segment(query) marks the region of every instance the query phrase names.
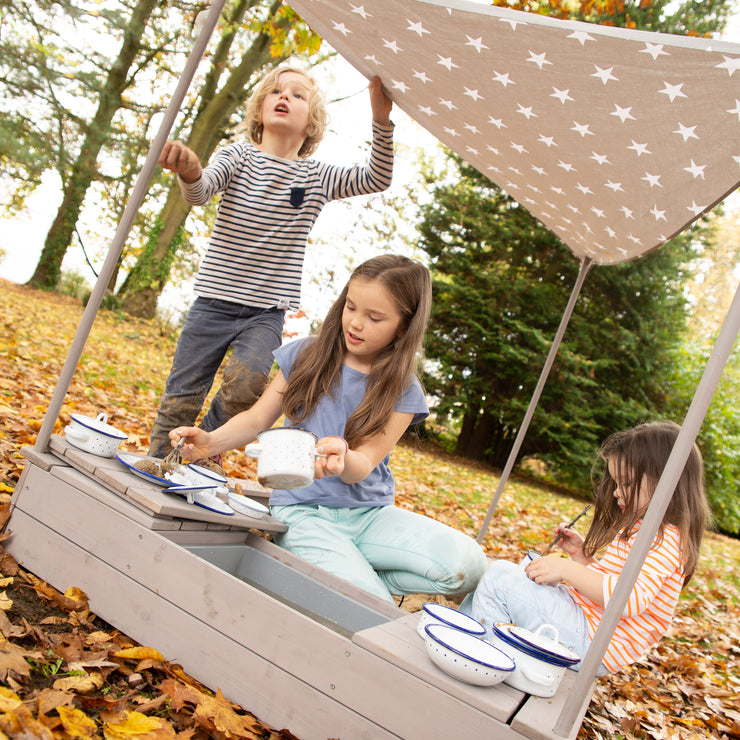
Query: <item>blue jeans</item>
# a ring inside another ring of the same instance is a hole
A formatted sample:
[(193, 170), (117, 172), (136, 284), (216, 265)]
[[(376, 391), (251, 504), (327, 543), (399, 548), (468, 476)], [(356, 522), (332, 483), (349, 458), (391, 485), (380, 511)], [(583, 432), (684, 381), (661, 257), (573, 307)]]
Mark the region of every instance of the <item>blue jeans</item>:
[[(490, 564), (480, 581), (474, 593), (466, 596), (459, 609), (480, 622), (486, 629), (486, 639), (493, 635), (493, 626), (496, 622), (513, 623), (527, 630), (536, 631), (543, 623), (557, 627), (560, 642), (582, 658), (591, 643), (587, 621), (583, 611), (572, 598), (565, 585), (550, 586), (534, 582), (514, 563), (503, 560), (496, 560)], [(596, 675), (603, 675), (609, 671), (602, 664)], [(572, 670), (578, 670), (579, 663)]]
[(428, 517), (392, 506), (345, 508), (302, 505), (272, 506), (271, 514), (288, 525), (288, 531), (276, 536), (276, 543), (304, 559), (392, 603), (392, 594), (423, 593), (448, 594), (463, 594), (472, 591), (487, 566), (485, 555), (476, 541), (463, 533)]
[(251, 407), (263, 392), (273, 361), (272, 351), (281, 345), (284, 311), (276, 308), (262, 309), (221, 300), (198, 297), (188, 313), (178, 341), (171, 369), (152, 430), (149, 454), (159, 458), (164, 457), (172, 448), (167, 434), (176, 427), (193, 425), (213, 384), (214, 378), (229, 348), (233, 348), (232, 355), (224, 371), (222, 383), (200, 425), (208, 431), (214, 430), (241, 411)]

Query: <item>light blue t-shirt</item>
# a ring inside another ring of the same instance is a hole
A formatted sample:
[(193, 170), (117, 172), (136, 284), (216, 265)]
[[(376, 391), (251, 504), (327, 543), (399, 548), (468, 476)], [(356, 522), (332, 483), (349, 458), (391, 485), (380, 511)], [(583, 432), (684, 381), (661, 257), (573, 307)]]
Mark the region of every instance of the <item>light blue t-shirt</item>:
[[(395, 483), (388, 464), (390, 458), (388, 454), (365, 479), (355, 484), (344, 483), (337, 475), (314, 481), (310, 486), (301, 489), (283, 490), (274, 490), (270, 498), (270, 505), (304, 504), (346, 508), (392, 505), (394, 501)], [(319, 438), (332, 435), (344, 436), (345, 423), (362, 400), (365, 389), (367, 375), (343, 365), (339, 387), (331, 396), (323, 396), (312, 413), (298, 425), (286, 419), (284, 426), (302, 428), (312, 432)], [(394, 407), (396, 411), (414, 414), (411, 424), (420, 422), (428, 416), (428, 408), (420, 383), (415, 379), (403, 393)], [(273, 353), (285, 378), (289, 379), (291, 369), (301, 347), (307, 339), (292, 342), (277, 349)]]

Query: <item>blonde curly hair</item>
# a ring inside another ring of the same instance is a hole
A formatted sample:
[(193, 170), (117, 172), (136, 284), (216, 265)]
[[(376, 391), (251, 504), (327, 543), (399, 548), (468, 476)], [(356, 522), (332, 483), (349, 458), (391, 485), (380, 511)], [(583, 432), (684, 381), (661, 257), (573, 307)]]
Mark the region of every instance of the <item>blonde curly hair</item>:
[(245, 131), (254, 145), (261, 144), (263, 131), (262, 109), (265, 98), (275, 87), (280, 76), (285, 73), (294, 73), (302, 75), (309, 82), (309, 121), (305, 140), (298, 152), (298, 158), (305, 158), (311, 155), (317, 148), (323, 138), (329, 123), (329, 119), (326, 100), (316, 81), (302, 69), (291, 66), (279, 66), (268, 73), (257, 85), (249, 99), (247, 105), (244, 122), (239, 126), (239, 131)]

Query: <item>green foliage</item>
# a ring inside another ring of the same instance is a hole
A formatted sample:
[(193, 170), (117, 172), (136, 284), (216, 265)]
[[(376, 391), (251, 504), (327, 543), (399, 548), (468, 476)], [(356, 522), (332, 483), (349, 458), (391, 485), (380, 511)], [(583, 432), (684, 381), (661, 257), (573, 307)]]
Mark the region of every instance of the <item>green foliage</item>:
[[(707, 494), (716, 525), (720, 530), (731, 533), (740, 533), (740, 498), (738, 494), (738, 482), (740, 478), (740, 417), (737, 410), (737, 400), (740, 395), (740, 348), (736, 347), (727, 364), (706, 416), (698, 441), (705, 463), (705, 478)], [(674, 369), (668, 400), (668, 406), (679, 421), (685, 414), (709, 358), (709, 351), (703, 347), (691, 344), (682, 346), (674, 357)]]
[(78, 270), (67, 270), (62, 272), (58, 283), (56, 289), (60, 294), (68, 295), (81, 300), (90, 293), (90, 287), (86, 278)]
[[(433, 322), (427, 347), (429, 362), (427, 386), (436, 398), (438, 421), (456, 430), (455, 452), (502, 466), (507, 458), (577, 274), (577, 264), (565, 247), (516, 203), (469, 166), (456, 159), (460, 177), (433, 187), (433, 202), (422, 208), (421, 245), (432, 259), (435, 293)], [(687, 304), (682, 285), (706, 235), (704, 223), (698, 223), (681, 237), (632, 264), (591, 269), (520, 454), (538, 457), (562, 483), (584, 485), (596, 447), (609, 432), (677, 411), (667, 404), (667, 389), (672, 378), (671, 357), (684, 332)], [(493, 4), (531, 12), (631, 28), (705, 35), (723, 28), (733, 0), (626, 2), (622, 0), (495, 0)]]
[[(422, 207), (420, 247), (430, 256), (434, 280), (433, 318), (426, 349), (429, 370), (424, 382), (434, 399), (439, 421), (460, 425), (454, 452), (502, 466), (505, 462), (577, 275), (578, 265), (567, 248), (518, 204), (470, 166), (458, 160), (459, 177), (433, 187), (433, 201)], [(698, 244), (698, 226), (691, 240), (687, 235), (633, 263), (591, 269), (521, 452), (522, 456), (535, 456), (546, 462), (562, 482), (585, 485), (595, 450), (607, 433), (665, 413), (665, 386), (671, 366), (670, 358), (684, 328), (686, 304), (681, 285)]]

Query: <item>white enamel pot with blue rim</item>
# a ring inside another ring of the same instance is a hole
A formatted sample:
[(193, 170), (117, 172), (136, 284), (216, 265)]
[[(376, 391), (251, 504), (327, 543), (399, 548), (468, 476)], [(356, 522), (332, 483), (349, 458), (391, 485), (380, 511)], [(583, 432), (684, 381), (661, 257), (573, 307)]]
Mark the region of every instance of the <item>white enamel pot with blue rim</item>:
[(246, 445), (245, 451), (248, 456), (257, 458), (257, 477), (261, 485), (274, 489), (298, 489), (310, 485), (314, 479), (314, 461), (318, 454), (316, 450), (317, 437), (313, 433), (303, 429), (283, 427), (264, 430), (257, 435), (257, 442)]
[(126, 434), (107, 423), (108, 417), (105, 413), (101, 413), (95, 418), (85, 416), (75, 413), (70, 413), (71, 423), (65, 427), (65, 438), (74, 446), (84, 451), (103, 457), (110, 457), (114, 456), (121, 443), (128, 438)]
[[(516, 667), (503, 681), (509, 685), (531, 695), (548, 698), (555, 694), (566, 670), (580, 661), (580, 657), (557, 641), (558, 633), (553, 625), (543, 625), (535, 632), (523, 629), (510, 624), (495, 623), (490, 642), (515, 660)], [(554, 637), (547, 637), (544, 632), (550, 632)]]

